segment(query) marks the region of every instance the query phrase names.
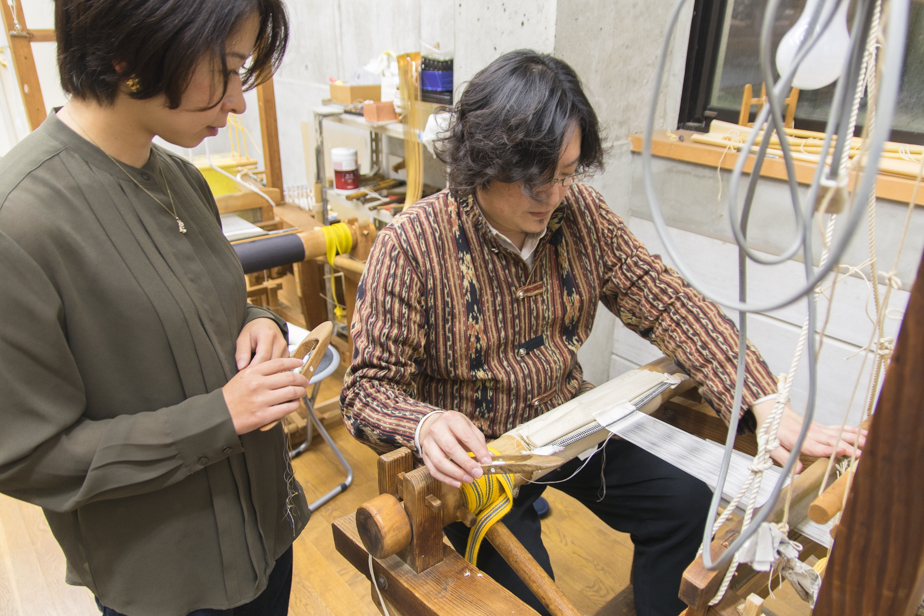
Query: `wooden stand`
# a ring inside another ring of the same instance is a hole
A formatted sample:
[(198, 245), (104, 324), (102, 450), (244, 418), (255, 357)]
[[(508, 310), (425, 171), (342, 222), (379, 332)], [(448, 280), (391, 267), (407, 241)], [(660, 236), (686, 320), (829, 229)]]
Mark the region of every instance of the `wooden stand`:
[(31, 47), (32, 42), (55, 42), (54, 30), (35, 30), (31, 31), (27, 28), (25, 18), (20, 0), (12, 0), (12, 10), (10, 0), (3, 0), (0, 4), (0, 13), (9, 38), (11, 55), (30, 130), (34, 130), (47, 118), (40, 84)]
[[(751, 84), (745, 84), (738, 124), (742, 126), (751, 126), (749, 119), (752, 106), (758, 106), (758, 113), (763, 105), (767, 104), (765, 85), (761, 84), (761, 95), (758, 99), (753, 97), (753, 89)], [(789, 97), (783, 101), (787, 108), (784, 123), (785, 128), (794, 128), (794, 117), (799, 94), (798, 88), (792, 88)]]

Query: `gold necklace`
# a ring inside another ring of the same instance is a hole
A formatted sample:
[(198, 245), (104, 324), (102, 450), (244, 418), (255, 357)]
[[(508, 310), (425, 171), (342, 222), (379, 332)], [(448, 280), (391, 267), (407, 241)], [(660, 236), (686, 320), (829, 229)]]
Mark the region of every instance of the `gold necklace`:
[(70, 119), (79, 127), (89, 141), (104, 153), (118, 167), (140, 188), (166, 211), (174, 217), (177, 223), (180, 234), (186, 234), (187, 230), (182, 220), (178, 217), (171, 191), (163, 170), (163, 166), (159, 161), (159, 166), (163, 180), (167, 190), (172, 209), (169, 208), (149, 191), (128, 172), (118, 161), (95, 142), (83, 126), (76, 121), (72, 114), (69, 114)]

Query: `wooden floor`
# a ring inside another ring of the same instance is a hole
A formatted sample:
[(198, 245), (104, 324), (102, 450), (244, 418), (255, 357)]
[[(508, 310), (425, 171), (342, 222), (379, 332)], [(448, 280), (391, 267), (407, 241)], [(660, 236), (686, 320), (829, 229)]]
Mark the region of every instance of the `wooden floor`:
[[(331, 522), (378, 494), (375, 467), (376, 454), (350, 437), (336, 414), (325, 425), (354, 470), (353, 486), (316, 512), (295, 545), (294, 575), (290, 606), (290, 615), (372, 616), (379, 613), (371, 598), (371, 587), (364, 575), (350, 566), (334, 549)], [(551, 488), (545, 492), (552, 511), (543, 523), (543, 536), (560, 586), (583, 614), (623, 616), (635, 614), (625, 590), (629, 580), (632, 549), (628, 537), (609, 528), (571, 498)], [(85, 589), (64, 584), (64, 558), (39, 508), (0, 495), (0, 616), (79, 616), (99, 614), (89, 592)], [(307, 451), (293, 461), (294, 470), (311, 503), (343, 480), (344, 474), (330, 448), (316, 435)], [(764, 604), (780, 616), (802, 616), (810, 613), (806, 605), (790, 598), (793, 593), (787, 586), (777, 594), (786, 600)], [(324, 383), (318, 398), (319, 403), (338, 397), (343, 368)], [(282, 311), (288, 319), (296, 323), (299, 315)]]

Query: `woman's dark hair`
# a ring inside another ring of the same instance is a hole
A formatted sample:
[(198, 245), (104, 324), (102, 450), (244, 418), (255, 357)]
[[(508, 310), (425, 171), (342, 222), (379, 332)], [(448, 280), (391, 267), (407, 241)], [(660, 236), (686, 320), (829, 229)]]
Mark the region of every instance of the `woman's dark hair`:
[(199, 61), (207, 58), (219, 65), (224, 76), (219, 103), (227, 88), (229, 76), (225, 54), (226, 40), (253, 14), (259, 15), (260, 25), (251, 61), (241, 76), (245, 89), (250, 89), (269, 78), (281, 62), (288, 40), (288, 20), (282, 0), (55, 0), (55, 24), (59, 73), (64, 91), (81, 99), (94, 99), (101, 104), (110, 105), (114, 102), (121, 83), (130, 77), (136, 78), (140, 89), (129, 94), (135, 99), (146, 99), (164, 94), (171, 109), (177, 108)]
[(579, 77), (567, 63), (554, 57), (529, 50), (517, 50), (501, 56), (474, 76), (455, 105), (449, 110), (452, 115), (449, 130), (436, 144), (437, 157), (448, 166), (448, 184), (453, 194), (462, 197), (472, 195), (476, 188), (486, 188), (493, 181), (508, 183), (522, 182), (525, 193), (536, 199), (536, 190), (553, 179), (565, 141), (575, 123), (581, 128), (581, 147), (578, 170), (588, 172), (602, 170), (605, 150), (597, 117), (583, 90)]

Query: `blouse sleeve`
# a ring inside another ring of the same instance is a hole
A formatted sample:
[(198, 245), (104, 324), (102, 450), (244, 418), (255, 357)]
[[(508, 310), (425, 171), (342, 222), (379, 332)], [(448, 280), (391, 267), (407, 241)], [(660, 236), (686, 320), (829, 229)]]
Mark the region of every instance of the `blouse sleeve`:
[(177, 482), (213, 463), (243, 451), (226, 406), (221, 389), (155, 411), (121, 415), (113, 419), (91, 420), (85, 417), (87, 401), (79, 367), (68, 347), (63, 303), (40, 267), (12, 240), (0, 232), (0, 271), (4, 271), (4, 283), (0, 287), (0, 409), (0, 492), (53, 511), (64, 512), (97, 501), (153, 491)]

